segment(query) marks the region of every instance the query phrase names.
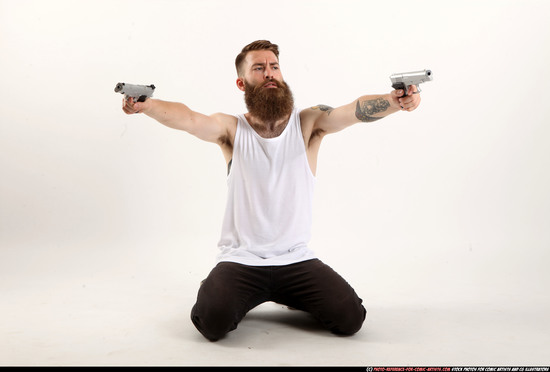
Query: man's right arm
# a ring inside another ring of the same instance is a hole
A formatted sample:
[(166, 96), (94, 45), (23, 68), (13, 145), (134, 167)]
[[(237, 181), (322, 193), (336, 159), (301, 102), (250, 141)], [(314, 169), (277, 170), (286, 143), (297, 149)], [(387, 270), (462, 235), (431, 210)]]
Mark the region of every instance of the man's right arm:
[(123, 101), (123, 111), (127, 114), (143, 113), (168, 127), (185, 131), (205, 141), (216, 143), (222, 147), (232, 147), (236, 125), (236, 118), (232, 116), (223, 114), (216, 114), (209, 116), (194, 111), (182, 103), (164, 101), (150, 98), (143, 102), (135, 102), (131, 98)]

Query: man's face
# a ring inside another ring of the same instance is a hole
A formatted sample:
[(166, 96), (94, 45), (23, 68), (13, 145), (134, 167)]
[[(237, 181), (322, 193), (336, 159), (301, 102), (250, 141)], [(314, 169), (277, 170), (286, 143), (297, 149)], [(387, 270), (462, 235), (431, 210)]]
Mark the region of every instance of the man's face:
[(286, 117), (291, 113), (294, 106), (293, 96), (288, 86), (283, 80), (282, 76), (276, 56), (270, 51), (254, 51), (248, 53), (245, 63), (244, 77), (238, 78), (237, 83), (238, 87), (245, 92), (245, 102), (250, 113), (259, 119), (265, 122), (277, 121)]
[[(252, 51), (247, 54), (243, 64), (243, 76), (241, 76), (237, 82), (239, 89), (244, 90), (244, 84), (245, 80), (249, 85), (255, 86), (266, 80), (275, 79), (282, 83), (283, 79), (278, 60), (274, 53), (268, 50), (260, 50), (258, 51)], [(239, 80), (242, 80), (242, 85), (239, 84)], [(274, 89), (273, 85), (267, 87)]]

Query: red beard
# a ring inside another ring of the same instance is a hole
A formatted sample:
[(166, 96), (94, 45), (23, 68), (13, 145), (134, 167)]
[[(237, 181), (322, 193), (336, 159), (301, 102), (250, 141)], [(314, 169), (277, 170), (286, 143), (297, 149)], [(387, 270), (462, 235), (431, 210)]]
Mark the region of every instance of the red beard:
[[(292, 113), (294, 106), (294, 101), (292, 93), (287, 84), (273, 79), (274, 80), (264, 81), (255, 87), (250, 85), (245, 80), (245, 102), (250, 114), (263, 122), (274, 122), (284, 118)], [(277, 85), (277, 88), (263, 88), (268, 83), (273, 83)]]

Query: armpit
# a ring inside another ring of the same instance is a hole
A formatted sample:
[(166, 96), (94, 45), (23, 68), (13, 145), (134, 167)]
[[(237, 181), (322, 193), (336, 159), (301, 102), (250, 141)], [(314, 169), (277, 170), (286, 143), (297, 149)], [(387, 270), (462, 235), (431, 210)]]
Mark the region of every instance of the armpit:
[(219, 137), (217, 143), (221, 146), (225, 146), (231, 149), (233, 148), (233, 144), (231, 140), (231, 137), (229, 133), (225, 133), (225, 134)]

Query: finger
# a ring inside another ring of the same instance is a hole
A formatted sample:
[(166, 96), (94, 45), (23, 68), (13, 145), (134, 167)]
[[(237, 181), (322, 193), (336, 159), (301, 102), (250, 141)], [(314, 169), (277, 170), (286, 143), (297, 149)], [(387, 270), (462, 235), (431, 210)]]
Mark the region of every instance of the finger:
[(129, 114), (134, 114), (135, 112), (135, 110), (131, 108), (126, 105), (122, 107), (124, 108), (123, 109), (124, 113)]
[(411, 100), (407, 98), (404, 98), (399, 100), (402, 110), (405, 110), (411, 107)]
[(399, 102), (402, 104), (407, 104), (411, 103), (414, 99), (410, 94), (399, 99)]
[(123, 99), (123, 111), (127, 114), (133, 114), (138, 113), (141, 108), (140, 109), (139, 104), (133, 102), (133, 98), (130, 97), (129, 99)]
[(410, 99), (406, 98), (404, 99), (400, 99), (400, 103), (401, 109), (406, 111), (408, 109), (413, 106), (412, 101)]
[(123, 112), (127, 114), (132, 114), (133, 112), (133, 110), (129, 108), (129, 107), (125, 105), (125, 106), (122, 107)]
[(397, 98), (402, 97), (403, 95), (403, 90), (399, 89), (400, 90), (395, 90), (390, 93), (395, 96)]
[(409, 112), (414, 110), (419, 106), (420, 102), (420, 97), (421, 96), (415, 95), (415, 99), (403, 104), (404, 110), (409, 111)]

